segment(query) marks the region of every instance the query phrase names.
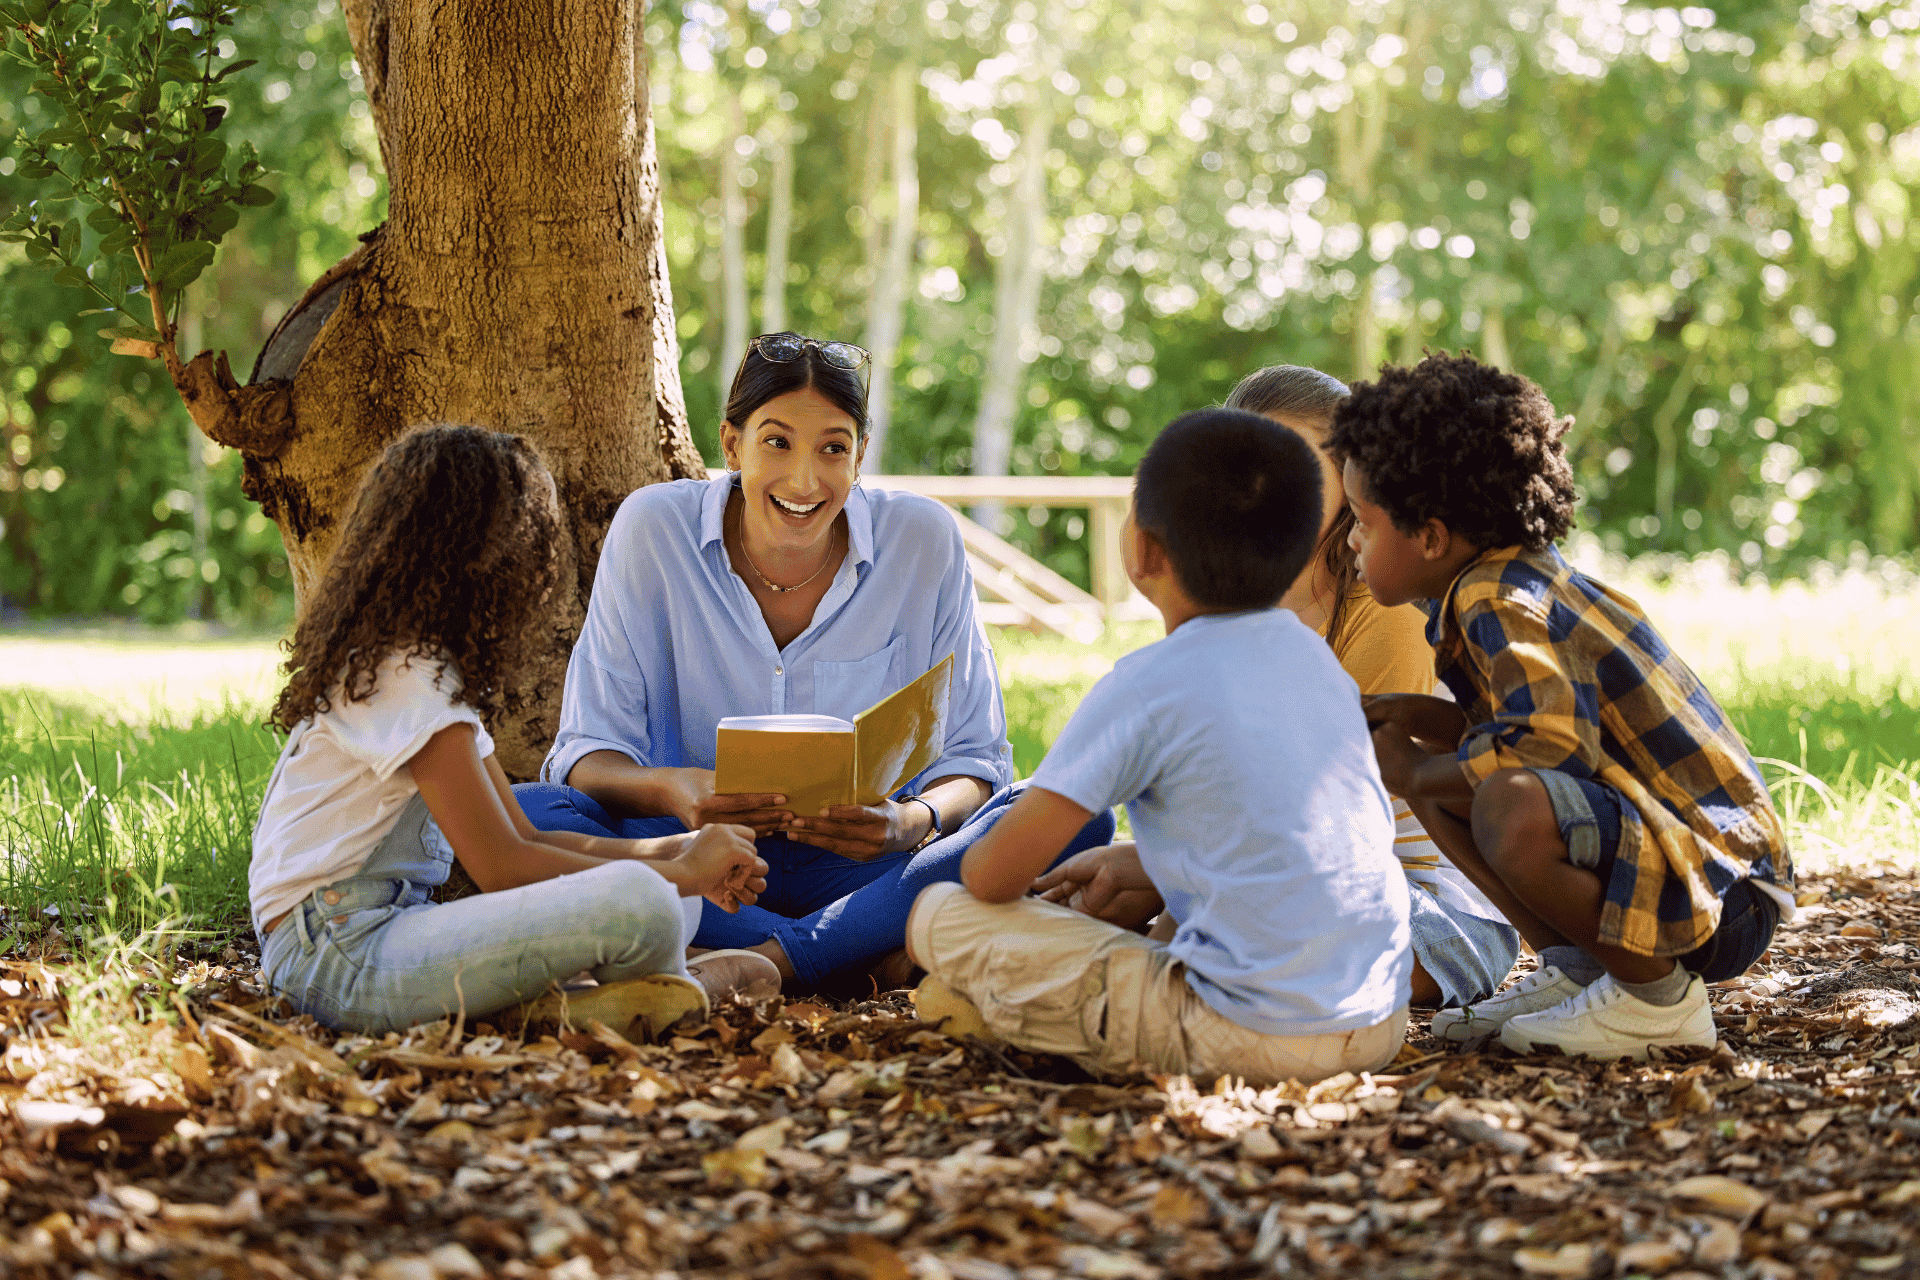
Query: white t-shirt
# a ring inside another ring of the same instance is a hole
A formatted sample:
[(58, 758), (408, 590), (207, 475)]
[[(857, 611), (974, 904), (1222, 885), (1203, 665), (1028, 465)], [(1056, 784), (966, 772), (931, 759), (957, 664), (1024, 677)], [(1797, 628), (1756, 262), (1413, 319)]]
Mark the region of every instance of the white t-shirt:
[(1394, 854), (1395, 826), (1355, 687), (1324, 642), (1288, 611), (1262, 610), (1191, 619), (1162, 641), (1123, 657), (1082, 702), (1033, 777), (1033, 782), (1095, 812), (1125, 802), (1145, 870), (1181, 927), (1169, 947), (1196, 993), (1222, 1015), (1251, 1030), (1289, 1037), (1373, 1027), (1405, 1004), (1411, 978), (1408, 883)]
[(255, 828), (249, 876), (251, 912), (256, 930), (291, 908), (317, 888), (355, 874), (390, 831), (417, 790), (407, 763), (437, 731), (459, 722), (474, 725), (477, 750), (483, 759), (494, 752), (493, 742), (473, 708), (452, 702), (460, 678), (451, 667), (439, 674), (437, 659), (393, 657), (378, 667), (374, 692), (364, 701), (348, 701), (335, 690), (331, 709), (300, 722), (291, 732), (270, 779)]

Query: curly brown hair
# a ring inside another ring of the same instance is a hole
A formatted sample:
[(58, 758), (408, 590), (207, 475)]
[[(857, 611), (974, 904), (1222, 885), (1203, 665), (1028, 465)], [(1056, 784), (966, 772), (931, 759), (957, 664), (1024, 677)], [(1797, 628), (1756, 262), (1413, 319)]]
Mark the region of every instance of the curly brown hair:
[(1557, 417), (1546, 395), (1529, 379), (1480, 363), (1469, 354), (1439, 352), (1410, 368), (1384, 366), (1377, 381), (1356, 383), (1335, 415), (1327, 446), (1340, 464), (1352, 461), (1365, 478), (1369, 494), (1402, 533), (1412, 533), (1431, 519), (1439, 519), (1451, 532), (1484, 549), (1516, 545), (1542, 552), (1572, 529), (1576, 493), (1562, 440), (1574, 419)]
[(275, 704), (270, 721), (288, 731), (307, 717), (330, 710), (335, 698), (363, 702), (373, 693), (378, 667), (392, 655), (418, 657), (454, 669), (462, 684), (454, 699), (471, 707), (490, 725), (496, 713), (516, 711), (521, 699), (507, 687), (535, 609), (557, 586), (560, 516), (543, 459), (526, 438), (466, 426), (433, 425), (411, 431), (391, 445), (364, 476), (327, 568), (289, 644), (288, 682)]

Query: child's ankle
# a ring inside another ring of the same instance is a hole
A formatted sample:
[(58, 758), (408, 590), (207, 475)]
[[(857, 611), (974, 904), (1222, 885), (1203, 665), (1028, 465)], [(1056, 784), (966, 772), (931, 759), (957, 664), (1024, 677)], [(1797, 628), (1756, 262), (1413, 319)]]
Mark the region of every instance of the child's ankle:
[(1542, 948), (1538, 954), (1541, 965), (1553, 965), (1569, 980), (1583, 987), (1590, 985), (1606, 972), (1604, 966), (1589, 953), (1579, 946), (1569, 944)]
[(1649, 982), (1631, 983), (1615, 979), (1617, 985), (1628, 994), (1648, 1004), (1660, 1007), (1670, 1007), (1679, 1003), (1684, 999), (1693, 982), (1693, 975), (1676, 961), (1668, 974)]

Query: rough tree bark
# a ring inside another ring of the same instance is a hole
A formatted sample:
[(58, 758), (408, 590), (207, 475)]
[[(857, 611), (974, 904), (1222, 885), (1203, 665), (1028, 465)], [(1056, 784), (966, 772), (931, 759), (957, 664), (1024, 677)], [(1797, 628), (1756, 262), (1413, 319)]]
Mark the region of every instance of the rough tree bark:
[(332, 550), (347, 502), (370, 460), (409, 426), (443, 420), (526, 433), (548, 457), (567, 516), (565, 594), (550, 604), (520, 683), (526, 709), (510, 723), (491, 725), (508, 773), (532, 775), (555, 727), (566, 660), (583, 613), (607, 524), (623, 497), (640, 485), (703, 473), (686, 425), (662, 229), (659, 174), (649, 103), (641, 0), (471, 0), (345, 0), (346, 15), (390, 181), (390, 219), (312, 286), (267, 342), (248, 386), (237, 386), (222, 357), (203, 352), (175, 380), (206, 434), (244, 453), (246, 490), (281, 527), (299, 605), (305, 605)]

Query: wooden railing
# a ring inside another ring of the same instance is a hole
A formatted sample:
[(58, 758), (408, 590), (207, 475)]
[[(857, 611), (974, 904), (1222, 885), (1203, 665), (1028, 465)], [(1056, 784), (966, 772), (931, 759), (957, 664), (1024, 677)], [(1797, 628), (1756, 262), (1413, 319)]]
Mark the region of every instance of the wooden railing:
[[(981, 600), (981, 616), (987, 623), (1053, 631), (1083, 641), (1093, 639), (1108, 622), (1154, 616), (1151, 608), (1127, 580), (1121, 555), (1121, 533), (1133, 486), (1129, 477), (999, 477), (865, 474), (860, 481), (865, 486), (920, 494), (946, 503), (959, 526)], [(962, 509), (987, 501), (1020, 506), (1087, 508), (1092, 592), (1084, 590), (965, 515)]]

